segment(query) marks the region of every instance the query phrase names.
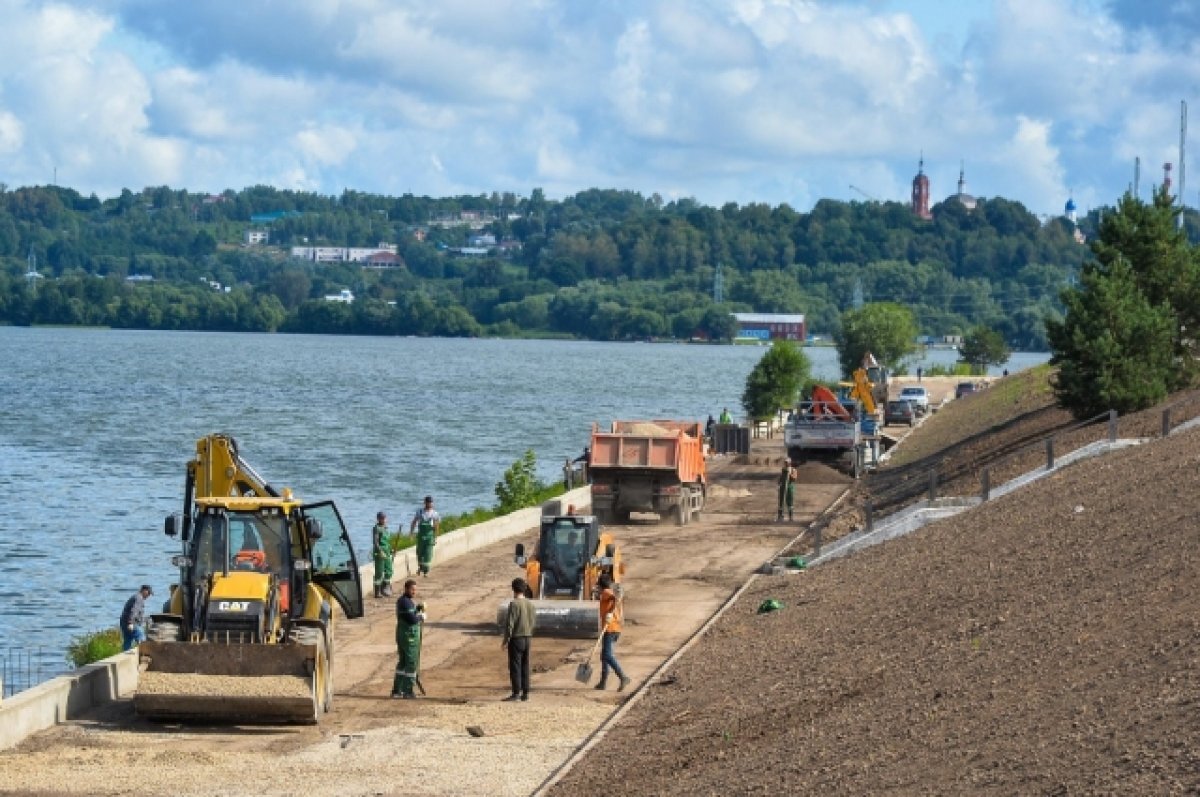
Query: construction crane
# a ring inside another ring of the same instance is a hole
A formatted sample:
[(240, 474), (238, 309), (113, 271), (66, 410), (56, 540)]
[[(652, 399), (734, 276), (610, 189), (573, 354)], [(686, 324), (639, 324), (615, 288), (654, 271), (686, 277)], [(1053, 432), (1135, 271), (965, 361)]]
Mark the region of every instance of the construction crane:
[(848, 187), (854, 191), (871, 201), (880, 202), (881, 200), (860, 188), (852, 184)]

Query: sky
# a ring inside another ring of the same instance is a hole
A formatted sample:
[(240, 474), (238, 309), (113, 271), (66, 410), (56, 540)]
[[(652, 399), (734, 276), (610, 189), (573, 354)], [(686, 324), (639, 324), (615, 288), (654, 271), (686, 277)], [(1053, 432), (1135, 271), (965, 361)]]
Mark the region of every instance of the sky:
[[(907, 201), (921, 156), (935, 202), (955, 192), (961, 167), (971, 195), (1015, 199), (1040, 215), (1059, 215), (1072, 195), (1081, 210), (1113, 203), (1133, 182), (1135, 158), (1141, 157), (1141, 195), (1162, 178), (1162, 163), (1178, 161), (1180, 102), (1193, 103), (1200, 80), (1200, 4), (1189, 0), (315, 0), (60, 0), (0, 0), (0, 182), (11, 188), (54, 183), (104, 198), (154, 185), (213, 193), (260, 184), (333, 195), (349, 190), (391, 195), (528, 194), (536, 187), (555, 200), (591, 188), (616, 188), (709, 204), (786, 203), (804, 212), (820, 199)], [(1200, 172), (1184, 193), (1200, 203)]]

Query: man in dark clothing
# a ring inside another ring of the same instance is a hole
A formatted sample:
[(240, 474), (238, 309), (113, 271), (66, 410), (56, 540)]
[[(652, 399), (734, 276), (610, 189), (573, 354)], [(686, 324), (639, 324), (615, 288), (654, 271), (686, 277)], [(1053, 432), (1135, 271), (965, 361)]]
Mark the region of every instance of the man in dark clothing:
[(508, 665), (512, 692), (505, 701), (528, 700), (530, 681), (530, 642), (536, 626), (536, 616), (534, 606), (527, 596), (527, 585), (523, 578), (515, 578), (511, 585), (513, 597), (509, 605), (502, 642), (502, 649), (506, 648), (508, 652)]
[(793, 520), (793, 512), (795, 485), (797, 478), (796, 471), (790, 462), (785, 462), (778, 480), (778, 502), (776, 522), (783, 522), (785, 510), (789, 521)]
[(418, 677), (422, 630), (422, 625), (426, 619), (424, 603), (416, 603), (416, 582), (410, 579), (405, 582), (404, 591), (398, 600), (396, 606), (397, 621), (396, 630), (396, 639), (398, 658), (391, 695), (392, 699), (415, 699), (413, 687)]
[(139, 591), (127, 600), (121, 613), (119, 622), (123, 644), (123, 650), (127, 651), (147, 638), (143, 627), (144, 619), (145, 599), (154, 594), (150, 585), (142, 585)]

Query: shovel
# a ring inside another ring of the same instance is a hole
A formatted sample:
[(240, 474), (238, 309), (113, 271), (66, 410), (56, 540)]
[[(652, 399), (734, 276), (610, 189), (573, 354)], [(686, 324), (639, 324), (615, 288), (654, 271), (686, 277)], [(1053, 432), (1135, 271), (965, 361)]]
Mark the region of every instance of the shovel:
[(585, 684), (589, 682), (593, 672), (593, 668), (591, 662), (600, 646), (603, 638), (603, 633), (601, 633), (592, 647), (586, 659), (578, 665), (575, 676), (575, 680)]

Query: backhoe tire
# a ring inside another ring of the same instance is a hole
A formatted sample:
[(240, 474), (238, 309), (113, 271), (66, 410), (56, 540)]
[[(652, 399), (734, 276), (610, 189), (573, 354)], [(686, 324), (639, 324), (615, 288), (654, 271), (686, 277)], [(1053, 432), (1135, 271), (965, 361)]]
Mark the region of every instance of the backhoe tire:
[(183, 632), (182, 623), (174, 620), (159, 620), (151, 623), (147, 630), (147, 640), (154, 642), (178, 642), (183, 640)]

